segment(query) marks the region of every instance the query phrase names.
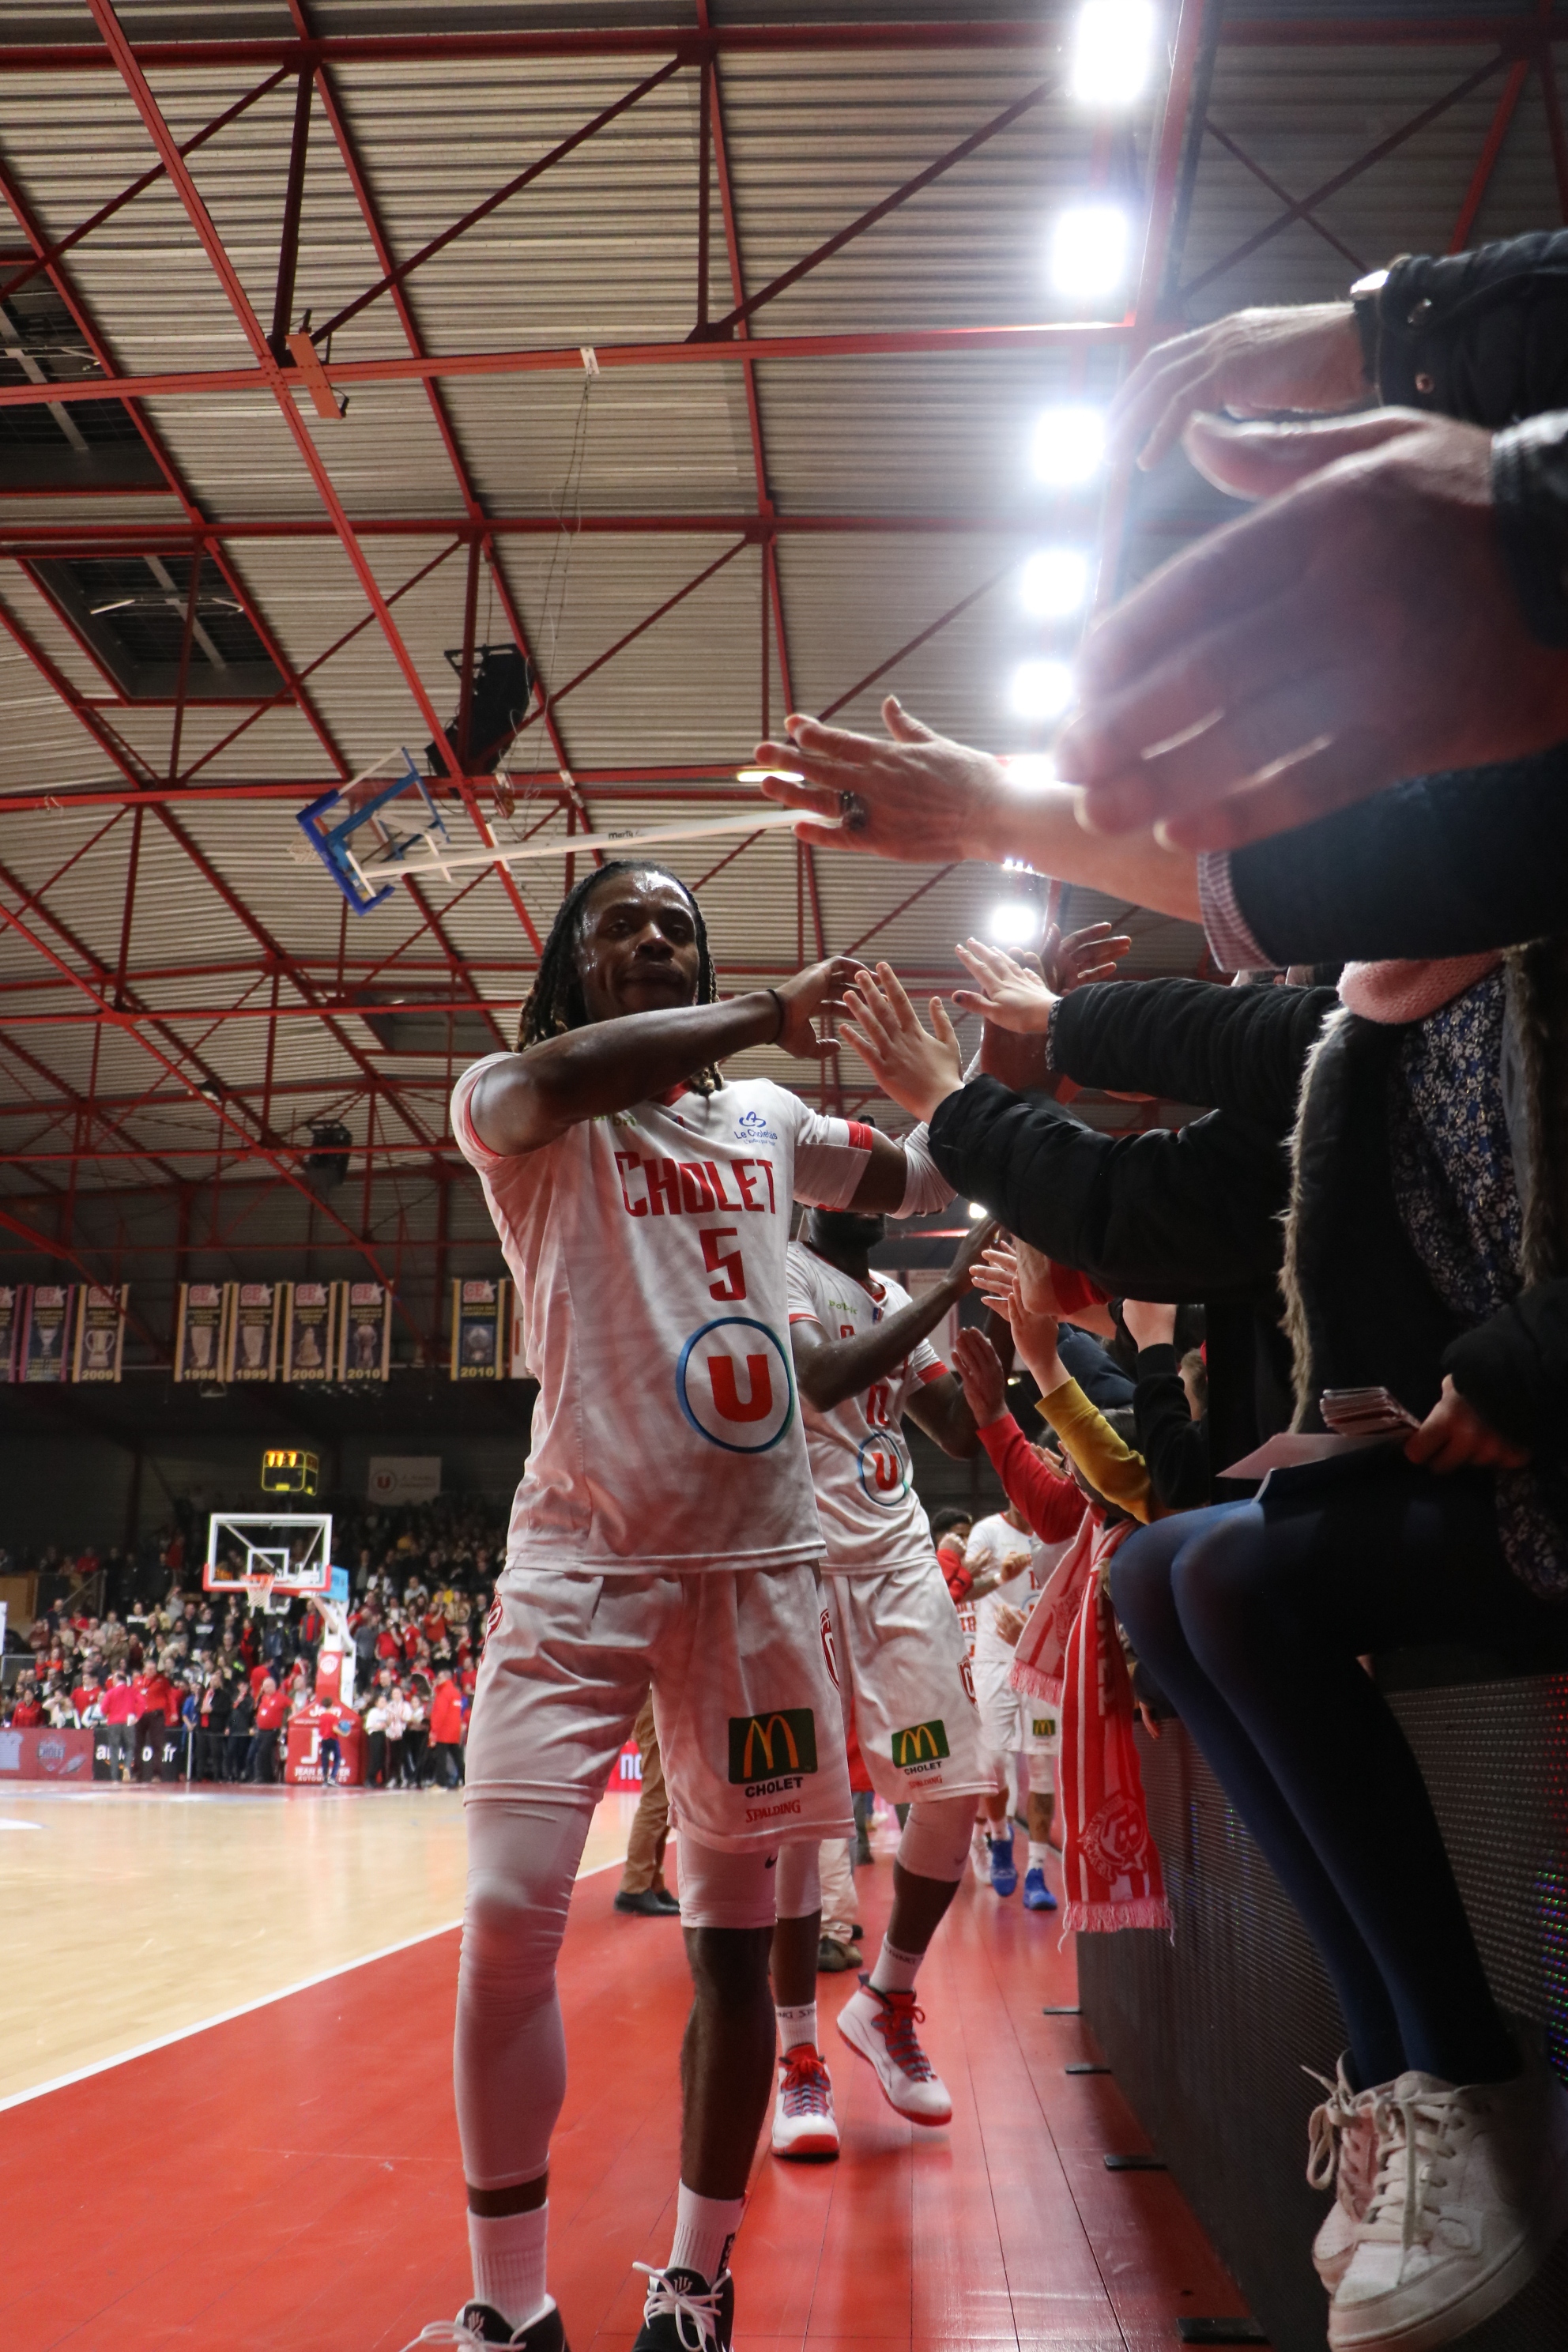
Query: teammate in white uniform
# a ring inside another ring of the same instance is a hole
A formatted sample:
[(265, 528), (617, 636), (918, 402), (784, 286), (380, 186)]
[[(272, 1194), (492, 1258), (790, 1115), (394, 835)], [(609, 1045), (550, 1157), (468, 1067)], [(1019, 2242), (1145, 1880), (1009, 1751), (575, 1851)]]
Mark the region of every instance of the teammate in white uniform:
[[(902, 1422), (906, 1414), (952, 1455), (973, 1453), (978, 1441), (963, 1390), (926, 1338), (969, 1287), (970, 1269), (992, 1234), (987, 1226), (966, 1237), (951, 1271), (918, 1305), (895, 1281), (871, 1274), (868, 1254), (884, 1239), (885, 1218), (813, 1208), (790, 1255), (790, 1333), (827, 1556), (824, 1618), (830, 1630), (844, 1706), (875, 1789), (890, 1801), (910, 1804), (894, 1872), (894, 1905), (879, 1957), (839, 2016), (839, 2032), (873, 2067), (892, 2106), (913, 2121), (938, 2126), (952, 2118), (952, 2100), (917, 2041), (914, 1986), (920, 1962), (962, 1879), (978, 1797), (989, 1790), (963, 1633), (915, 1487)], [(829, 2080), (817, 2048), (815, 1993), (818, 1919), (799, 1916), (801, 1881), (815, 1858), (794, 1845), (781, 1857), (773, 1971), (782, 2054), (771, 2144), (779, 2156), (832, 2156), (838, 2147)]]
[(817, 1569), (822, 1550), (787, 1337), (786, 1259), (792, 1197), (912, 1213), (951, 1198), (915, 1136), (900, 1148), (763, 1081), (723, 1084), (720, 1056), (772, 1042), (804, 1058), (821, 1054), (811, 1023), (851, 973), (843, 960), (720, 1003), (700, 913), (685, 885), (655, 868), (612, 864), (589, 874), (561, 908), (523, 1015), (522, 1050), (475, 1065), (453, 1093), (453, 1133), (479, 1175), (521, 1305), (528, 1367), (541, 1387), (478, 1687), (468, 1753), (468, 1878), (454, 2059), (476, 2293), (447, 2336), (466, 2352), (497, 2342), (563, 2352), (563, 2323), (545, 2287), (547, 2153), (565, 2081), (554, 1965), (588, 1822), (651, 1681), (666, 1775), (681, 1825), (680, 1901), (696, 1994), (682, 2055), (684, 2113), (675, 2244), (667, 2269), (653, 2273), (638, 2352), (712, 2352), (730, 2344), (733, 2292), (726, 2263), (771, 2084), (774, 2026), (767, 1977), (776, 1854), (784, 1836), (846, 1834), (851, 1819), (837, 1699), (820, 1632)]
[(1010, 1896), (1018, 1887), (1007, 1787), (1008, 1760), (1020, 1754), (1027, 1760), (1029, 1786), (1026, 1801), (1030, 1853), (1024, 1895), (1026, 1908), (1052, 1911), (1058, 1906), (1045, 1879), (1044, 1859), (1054, 1806), (1052, 1774), (1059, 1745), (1059, 1719), (1055, 1706), (1022, 1697), (1010, 1685), (1016, 1640), (1034, 1599), (1069, 1545), (1040, 1544), (1019, 1512), (1010, 1504), (1005, 1512), (977, 1522), (970, 1536), (964, 1561), (974, 1579), (973, 1593), (976, 1620), (974, 1678), (983, 1737), (992, 1762), (993, 1786), (981, 1809), (990, 1821), (990, 1879), (997, 1894)]

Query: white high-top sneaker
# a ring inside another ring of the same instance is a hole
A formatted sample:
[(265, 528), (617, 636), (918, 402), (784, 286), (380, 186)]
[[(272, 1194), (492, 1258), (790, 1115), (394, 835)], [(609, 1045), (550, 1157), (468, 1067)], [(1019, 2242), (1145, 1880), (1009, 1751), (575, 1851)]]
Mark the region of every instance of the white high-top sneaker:
[(1435, 2352), (1502, 2307), (1528, 2284), (1568, 2221), (1568, 2098), (1536, 2046), (1527, 2046), (1522, 2072), (1510, 2082), (1457, 2086), (1415, 2071), (1403, 2074), (1377, 2097), (1377, 2173), (1351, 2259), (1332, 2296), (1328, 2338), (1335, 2352)]
[(1349, 2265), (1356, 2242), (1356, 2231), (1367, 2210), (1376, 2174), (1378, 2134), (1374, 2110), (1378, 2097), (1393, 2087), (1388, 2084), (1359, 2094), (1350, 2087), (1342, 2053), (1332, 2083), (1311, 2069), (1302, 2069), (1327, 2090), (1330, 2096), (1312, 2112), (1309, 2125), (1308, 2183), (1316, 2189), (1335, 2189), (1335, 2199), (1315, 2238), (1311, 2255), (1320, 2278), (1331, 2296)]

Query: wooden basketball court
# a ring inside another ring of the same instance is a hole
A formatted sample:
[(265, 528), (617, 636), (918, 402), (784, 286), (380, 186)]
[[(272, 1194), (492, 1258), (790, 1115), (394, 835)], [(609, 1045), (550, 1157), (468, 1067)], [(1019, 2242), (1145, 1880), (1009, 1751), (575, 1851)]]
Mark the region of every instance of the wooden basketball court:
[[(8, 2221), (0, 2279), (0, 2341), (8, 2352), (400, 2352), (427, 2321), (455, 2312), (469, 2290), (449, 2068), (463, 1857), (460, 1801), (444, 1796), (5, 1791), (0, 1814), (0, 1983), (5, 1984), (0, 2201)], [(1182, 2316), (1239, 2314), (1245, 2306), (1166, 2174), (1107, 2171), (1104, 2155), (1147, 2148), (1111, 2079), (1063, 2071), (1096, 2055), (1079, 2017), (1041, 2014), (1075, 2000), (1073, 1951), (1058, 1952), (1056, 1923), (966, 1882), (922, 1978), (926, 2045), (955, 2095), (952, 2126), (921, 2133), (896, 2117), (830, 2024), (854, 1978), (819, 1979), (824, 2035), (845, 2132), (837, 2165), (788, 2168), (762, 2153), (737, 2257), (739, 2352), (953, 2352), (964, 2346), (1048, 2352), (1150, 2352), (1176, 2344)], [(552, 2279), (575, 2352), (626, 2352), (638, 2325), (643, 2282), (631, 2265), (667, 2255), (677, 2174), (676, 2053), (689, 1994), (678, 1924), (618, 1916), (611, 1907), (630, 1798), (600, 1806), (561, 1967), (573, 2074), (552, 2173)], [(868, 1937), (879, 1937), (892, 1891), (890, 1859), (882, 1853), (858, 1879)]]

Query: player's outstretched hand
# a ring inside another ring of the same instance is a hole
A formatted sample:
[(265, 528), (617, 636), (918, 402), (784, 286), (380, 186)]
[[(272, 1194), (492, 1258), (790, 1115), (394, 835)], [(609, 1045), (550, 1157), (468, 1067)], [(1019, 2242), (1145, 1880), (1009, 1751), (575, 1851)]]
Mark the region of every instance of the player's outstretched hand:
[(800, 783), (774, 774), (761, 785), (765, 794), (813, 819), (795, 827), (797, 837), (811, 845), (864, 851), (891, 859), (934, 863), (990, 856), (991, 820), (1004, 807), (1006, 787), (1001, 764), (989, 755), (937, 735), (888, 697), (881, 708), (889, 740), (884, 741), (794, 713), (785, 721), (788, 740), (767, 740), (757, 747), (758, 764), (800, 774)]
[(837, 1041), (819, 1039), (814, 1025), (815, 1018), (825, 1013), (840, 1013), (845, 1010), (844, 992), (860, 968), (853, 958), (839, 957), (814, 965), (781, 982), (774, 991), (783, 1010), (783, 1023), (775, 1043), (797, 1059), (821, 1059), (837, 1050)]
[(1129, 935), (1113, 934), (1110, 922), (1100, 922), (1081, 928), (1063, 937), (1055, 924), (1047, 931), (1039, 960), (1047, 987), (1058, 997), (1083, 985), (1115, 979), (1120, 960), (1131, 951), (1132, 940)]
[(961, 1292), (971, 1287), (973, 1269), (987, 1250), (998, 1242), (1002, 1230), (997, 1220), (986, 1219), (976, 1223), (963, 1237), (952, 1261), (952, 1276), (961, 1286)]
[(1043, 1035), (1047, 1032), (1058, 998), (1038, 971), (997, 947), (972, 937), (955, 946), (955, 953), (976, 983), (975, 988), (954, 990), (952, 1001), (962, 1011), (981, 1015), (987, 1024), (1019, 1034)]
[(976, 1427), (984, 1428), (1000, 1418), (1005, 1404), (1005, 1376), (994, 1346), (980, 1330), (961, 1328), (952, 1345), (952, 1360)]
[(1142, 468), (1152, 468), (1173, 447), (1190, 419), (1201, 411), (1228, 411), (1240, 415), (1337, 412), (1358, 407), (1369, 399), (1360, 338), (1352, 305), (1347, 302), (1273, 309), (1253, 307), (1152, 348), (1121, 386), (1108, 411), (1108, 451), (1113, 462), (1135, 457)]
[(1445, 1375), (1440, 1400), (1403, 1446), (1407, 1460), (1444, 1475), (1464, 1467), (1522, 1467), (1531, 1460), (1530, 1450), (1505, 1437), (1484, 1420), (1456, 1389), (1452, 1378)]
[(908, 996), (889, 964), (881, 962), (873, 972), (861, 968), (849, 987), (841, 1033), (865, 1059), (886, 1094), (918, 1118), (928, 1119), (941, 1102), (961, 1087), (963, 1076), (956, 1034), (939, 997), (930, 1001), (932, 1033), (925, 1032)]
[(1203, 416), (1187, 427), (1188, 453), (1212, 481), (1264, 504), (1170, 561), (1088, 635), (1079, 658), (1079, 709), (1057, 741), (1058, 774), (1085, 789), (1082, 821), (1110, 834), (1156, 825), (1160, 840), (1185, 850), (1227, 848), (1301, 824), (1410, 777), (1515, 760), (1568, 738), (1568, 663), (1531, 635), (1501, 553), (1491, 492), (1491, 436), (1449, 419), (1391, 408), (1371, 415), (1300, 425), (1231, 425)]

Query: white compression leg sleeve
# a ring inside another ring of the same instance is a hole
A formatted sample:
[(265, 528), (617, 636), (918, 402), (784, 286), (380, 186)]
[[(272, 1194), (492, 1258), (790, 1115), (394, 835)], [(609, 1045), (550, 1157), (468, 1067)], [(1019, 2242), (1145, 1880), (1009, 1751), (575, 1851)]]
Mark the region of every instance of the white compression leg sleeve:
[(738, 1930), (773, 1927), (775, 1916), (775, 1853), (726, 1851), (701, 1845), (683, 1828), (679, 1843), (679, 1902), (683, 1928), (702, 1927)]
[(469, 1801), (466, 1811), (468, 1864), (455, 2035), (455, 2098), (467, 2180), (471, 2188), (494, 2190), (532, 2181), (547, 2169), (551, 2135), (564, 2096), (567, 2061), (554, 1971), (574, 1878), (592, 1816), (591, 1809), (488, 1798)]
[(785, 1846), (780, 1851), (775, 1874), (775, 1914), (780, 1919), (805, 1917), (822, 1909), (818, 1843)]
[(900, 1839), (897, 1858), (904, 1869), (913, 1874), (942, 1883), (955, 1884), (962, 1878), (967, 1860), (977, 1801), (973, 1796), (917, 1799), (911, 1804)]

